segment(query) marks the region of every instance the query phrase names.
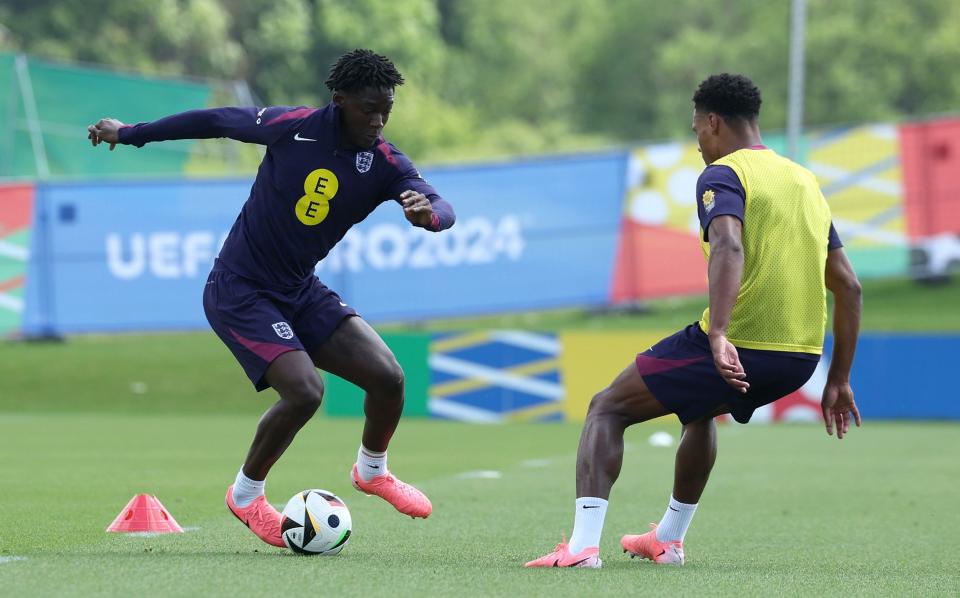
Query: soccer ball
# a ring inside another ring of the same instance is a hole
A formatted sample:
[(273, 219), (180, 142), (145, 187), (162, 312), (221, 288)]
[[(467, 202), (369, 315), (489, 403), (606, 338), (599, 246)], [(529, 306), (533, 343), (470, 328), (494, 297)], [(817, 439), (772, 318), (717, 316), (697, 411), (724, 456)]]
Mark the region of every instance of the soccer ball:
[(351, 515), (344, 502), (334, 494), (320, 489), (310, 489), (298, 493), (290, 499), (283, 510), (282, 537), (286, 545), (297, 554), (333, 556), (340, 553), (350, 538), (352, 526)]

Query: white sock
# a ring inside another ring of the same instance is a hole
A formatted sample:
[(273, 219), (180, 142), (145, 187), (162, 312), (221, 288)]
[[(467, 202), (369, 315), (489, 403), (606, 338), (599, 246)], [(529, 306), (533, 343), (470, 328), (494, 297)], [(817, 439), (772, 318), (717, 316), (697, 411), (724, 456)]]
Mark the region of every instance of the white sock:
[(359, 476), (365, 481), (369, 481), (374, 477), (387, 473), (387, 453), (372, 451), (361, 445), (358, 451), (357, 462), (357, 468)]
[(571, 554), (576, 554), (588, 547), (598, 547), (608, 504), (607, 500), (594, 497), (583, 497), (576, 500), (574, 529), (568, 545)]
[(251, 479), (246, 476), (241, 468), (237, 475), (235, 483), (233, 487), (233, 501), (239, 507), (246, 507), (258, 497), (264, 494), (265, 480), (258, 481)]
[(676, 501), (671, 495), (668, 507), (663, 517), (656, 530), (656, 534), (657, 540), (662, 542), (673, 541), (683, 541), (685, 535), (689, 527), (695, 512), (697, 508), (697, 504), (687, 504)]

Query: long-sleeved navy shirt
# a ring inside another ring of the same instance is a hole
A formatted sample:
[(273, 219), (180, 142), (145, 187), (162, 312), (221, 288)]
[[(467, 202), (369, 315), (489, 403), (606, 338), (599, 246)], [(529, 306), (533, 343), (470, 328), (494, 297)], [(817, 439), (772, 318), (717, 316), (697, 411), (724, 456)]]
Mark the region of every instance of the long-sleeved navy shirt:
[(237, 108), (231, 107), (191, 111), (119, 129), (119, 142), (139, 147), (154, 141), (224, 137), (267, 146), (249, 195), (218, 256), (217, 265), (268, 287), (296, 288), (314, 274), (315, 267), (354, 224), (360, 222), (385, 200), (399, 200), (399, 195), (408, 189), (425, 194), (432, 204), (433, 218), (427, 230), (440, 231), (453, 225), (455, 217), (452, 207), (424, 180), (409, 159), (381, 136), (369, 151), (344, 147), (340, 141), (339, 108), (332, 103), (322, 108), (297, 107)]

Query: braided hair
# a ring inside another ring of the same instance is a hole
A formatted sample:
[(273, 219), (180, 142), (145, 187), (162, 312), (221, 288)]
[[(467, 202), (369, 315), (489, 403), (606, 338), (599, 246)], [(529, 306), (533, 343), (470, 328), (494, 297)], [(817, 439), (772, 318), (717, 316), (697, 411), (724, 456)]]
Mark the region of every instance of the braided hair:
[(393, 88), (404, 83), (403, 77), (389, 59), (368, 49), (355, 49), (341, 56), (331, 67), (329, 77), (325, 83), (329, 91), (354, 91), (368, 87), (379, 88)]

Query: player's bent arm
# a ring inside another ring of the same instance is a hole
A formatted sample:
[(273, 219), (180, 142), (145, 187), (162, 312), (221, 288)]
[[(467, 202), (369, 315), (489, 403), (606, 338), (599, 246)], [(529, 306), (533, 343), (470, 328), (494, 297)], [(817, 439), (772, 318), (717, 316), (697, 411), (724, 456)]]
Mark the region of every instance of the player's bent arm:
[(709, 225), (708, 235), (710, 246), (708, 267), (709, 303), (710, 311), (710, 329), (707, 334), (726, 335), (733, 307), (738, 295), (742, 279), (744, 259), (742, 243), (742, 223), (738, 217), (724, 215), (713, 218)]
[(833, 322), (834, 344), (828, 379), (841, 384), (848, 384), (859, 332), (862, 304), (862, 288), (850, 262), (841, 247), (828, 251), (825, 270), (825, 284), (834, 296), (834, 311)]
[(430, 196), (429, 198), (433, 213), (431, 225), (425, 228), (434, 232), (439, 232), (450, 228), (454, 225), (456, 218), (452, 205), (441, 197), (437, 196)]
[(746, 374), (740, 361), (737, 349), (725, 338), (734, 304), (738, 295), (742, 277), (744, 259), (742, 243), (742, 223), (738, 217), (731, 215), (718, 215), (712, 219), (708, 226), (708, 231), (710, 246), (710, 256), (708, 266), (708, 276), (710, 307), (710, 326), (708, 332), (709, 341), (716, 369), (725, 382), (740, 393), (747, 393), (750, 384), (745, 380)]

